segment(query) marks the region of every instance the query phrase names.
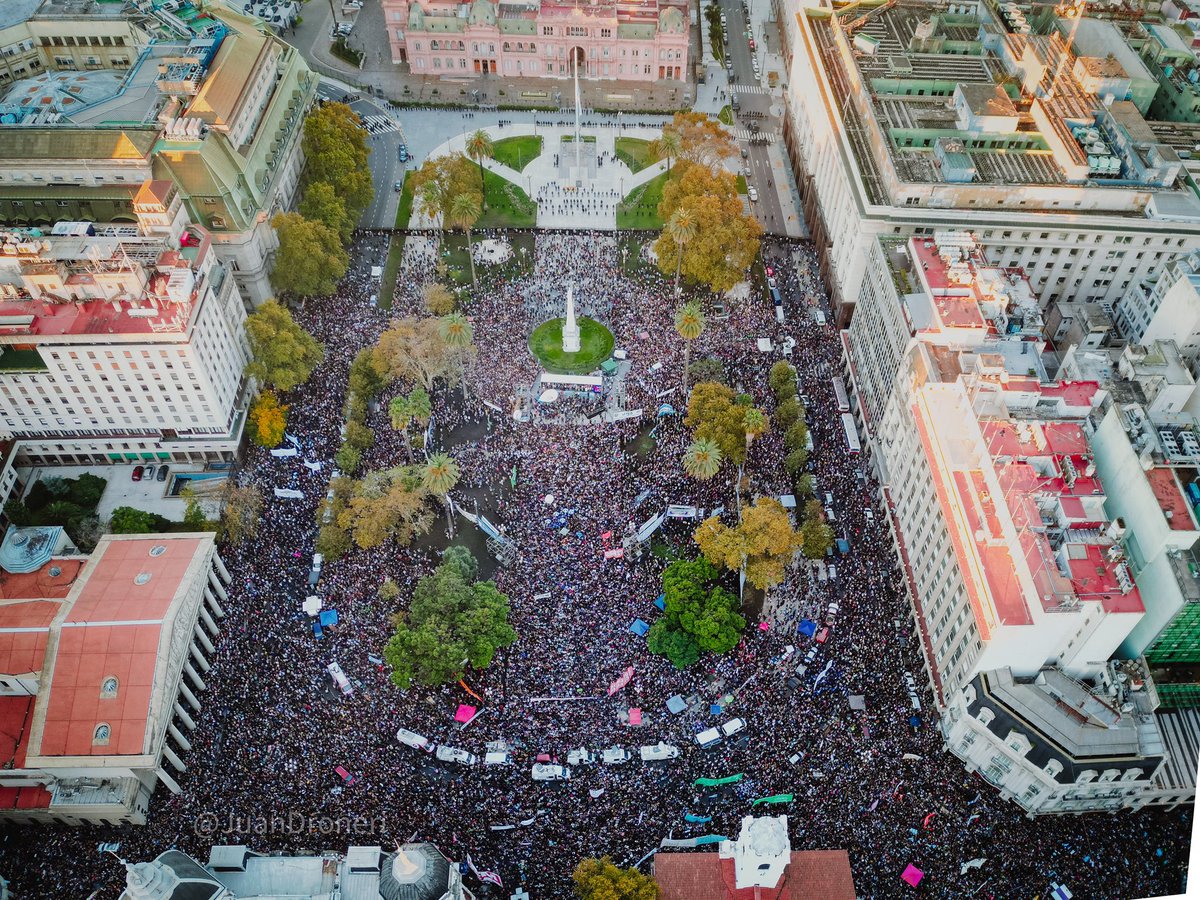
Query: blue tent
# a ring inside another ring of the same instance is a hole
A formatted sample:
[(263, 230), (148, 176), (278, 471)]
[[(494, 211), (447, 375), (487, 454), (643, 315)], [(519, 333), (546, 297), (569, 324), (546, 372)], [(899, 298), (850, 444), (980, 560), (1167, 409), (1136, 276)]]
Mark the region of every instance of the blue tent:
[(667, 700), (666, 705), (669, 712), (676, 715), (681, 714), (686, 708), (686, 703), (680, 695), (674, 695)]
[(336, 610), (332, 609), (329, 609), (320, 611), (319, 618), (319, 622), (321, 626), (326, 627), (332, 626), (338, 624), (338, 614)]
[(631, 632), (639, 636), (644, 636), (649, 630), (649, 624), (639, 618), (633, 621), (629, 628)]
[(665, 611), (665, 593), (661, 594), (655, 599), (654, 604), (660, 611)]
[(722, 707), (717, 704), (711, 704), (710, 707), (710, 714), (714, 715), (718, 715), (722, 712)]
[(811, 637), (817, 632), (817, 624), (811, 620), (803, 619), (798, 627), (798, 632), (802, 634), (806, 637)]
[(840, 538), (836, 540), (837, 551), (842, 554), (848, 554), (850, 551), (850, 545), (847, 540)]

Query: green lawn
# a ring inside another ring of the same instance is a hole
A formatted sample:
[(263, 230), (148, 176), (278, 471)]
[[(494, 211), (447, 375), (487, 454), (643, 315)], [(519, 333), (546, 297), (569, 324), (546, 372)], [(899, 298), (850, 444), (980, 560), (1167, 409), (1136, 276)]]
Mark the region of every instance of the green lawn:
[(412, 213), (414, 202), (413, 182), (406, 171), (403, 186), (394, 225), (395, 229), (403, 229), (408, 228)]
[(747, 193), (747, 182), (745, 176), (741, 174), (736, 176), (737, 192), (744, 195)]
[(664, 223), (658, 215), (657, 210), (669, 173), (664, 172), (629, 193), (618, 208), (616, 220), (617, 229), (661, 229)]
[(330, 51), (333, 55), (354, 66), (361, 67), (362, 63), (362, 54), (347, 45), (344, 38), (339, 38), (330, 46)]
[(475, 228), (518, 228), (533, 227), (536, 222), (536, 205), (521, 188), (491, 171), (485, 170), (484, 179), (487, 198), (487, 208), (480, 220), (476, 224)]
[(611, 331), (591, 318), (581, 316), (578, 320), (580, 331), (580, 351), (576, 353), (565, 353), (562, 349), (562, 329), (565, 319), (559, 318), (542, 323), (534, 330), (529, 339), (529, 346), (535, 356), (547, 371), (562, 374), (587, 374), (596, 370), (602, 362), (610, 357), (615, 343)]
[(656, 161), (651, 154), (651, 142), (643, 139), (627, 137), (618, 137), (615, 141), (615, 151), (618, 158), (635, 173)]
[(399, 266), (403, 257), (404, 237), (400, 235), (393, 235), (390, 241), (388, 253), (383, 272), (378, 301), (380, 307), (386, 309), (392, 307)]
[(495, 142), (493, 146), (492, 159), (515, 170), (520, 171), (542, 152), (543, 137), (534, 135), (528, 135), (505, 138)]
[[(441, 260), (447, 264), (451, 279), (457, 284), (471, 284), (470, 261), (467, 250), (467, 241), (465, 233), (456, 231), (443, 233), (441, 252)], [(472, 235), (474, 241), (474, 231)]]
[(733, 126), (734, 122), (734, 118), (732, 108), (729, 104), (725, 104), (720, 111), (717, 118), (720, 122), (729, 126)]

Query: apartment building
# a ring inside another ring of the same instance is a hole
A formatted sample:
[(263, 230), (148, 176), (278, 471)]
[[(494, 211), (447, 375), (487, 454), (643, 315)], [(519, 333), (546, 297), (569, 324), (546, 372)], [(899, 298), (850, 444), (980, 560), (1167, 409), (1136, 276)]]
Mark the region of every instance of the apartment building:
[[(1057, 300), (1100, 303), (1109, 309), (1133, 287), (1177, 256), (1200, 247), (1200, 202), (1185, 182), (1191, 161), (1180, 153), (1196, 137), (1188, 127), (1146, 118), (1150, 66), (1126, 72), (1120, 61), (1130, 48), (1115, 45), (1102, 57), (1082, 54), (1082, 44), (1071, 45), (1056, 26), (1037, 34), (1027, 24), (999, 21), (984, 4), (890, 0), (874, 7), (856, 4), (837, 11), (813, 4), (796, 11), (777, 5), (784, 31), (784, 55), (789, 67), (785, 136), (809, 225), (820, 250), (841, 325), (849, 322), (866, 284), (888, 276), (874, 245), (878, 238), (930, 237), (940, 231), (969, 231), (999, 267), (1022, 269), (1044, 307)], [(1087, 28), (1087, 53), (1096, 53), (1125, 32)]]
[(580, 78), (652, 82), (687, 80), (689, 37), (689, 8), (678, 0), (654, 0), (644, 3), (618, 2), (567, 3), (556, 0), (497, 2), (490, 0), (382, 0), (394, 64), (407, 62), (414, 74), (470, 79), (482, 74), (570, 79), (578, 62)]
[(145, 181), (168, 181), (176, 187), (192, 221), (208, 229), (213, 248), (247, 302), (256, 304), (272, 295), (268, 277), (277, 241), (269, 223), (274, 212), (290, 207), (295, 198), (303, 162), (300, 144), (303, 118), (315, 96), (317, 80), (296, 50), (274, 36), (260, 21), (212, 4), (202, 10), (183, 0), (137, 0), (128, 11), (120, 4), (49, 0), (36, 4), (19, 1), (10, 18), (33, 6), (32, 14), (0, 34), (26, 29), (40, 54), (40, 64), (9, 83), (0, 78), (0, 226), (48, 228), (64, 220), (119, 226), (136, 222), (135, 194)]
[[(8, 434), (17, 440), (17, 458), (26, 465), (85, 465), (149, 459), (214, 464), (233, 462), (240, 443), (245, 415), (243, 370), (249, 358), (244, 305), (224, 266), (217, 261), (206, 229), (187, 224), (180, 193), (171, 182), (147, 182), (137, 194), (142, 227), (97, 229), (84, 223), (56, 226), (53, 234), (36, 236), (29, 230), (0, 231), (0, 417)], [(154, 215), (168, 223), (162, 231), (148, 224)]]
[(1135, 283), (1117, 304), (1114, 313), (1114, 322), (1126, 340), (1140, 345), (1168, 339), (1176, 344), (1187, 365), (1195, 371), (1200, 359), (1200, 252), (1193, 252), (1169, 262), (1163, 269), (1144, 281)]
[(180, 755), (192, 747), (188, 738), (206, 686), (201, 673), (208, 671), (230, 575), (217, 554), (212, 534), (104, 536), (90, 556), (63, 555), (62, 542), (44, 532), (62, 532), (57, 528), (9, 529), (0, 551), (0, 651), (0, 819), (24, 823), (144, 823), (150, 797), (160, 783), (176, 794), (180, 789), (170, 772), (186, 770)]

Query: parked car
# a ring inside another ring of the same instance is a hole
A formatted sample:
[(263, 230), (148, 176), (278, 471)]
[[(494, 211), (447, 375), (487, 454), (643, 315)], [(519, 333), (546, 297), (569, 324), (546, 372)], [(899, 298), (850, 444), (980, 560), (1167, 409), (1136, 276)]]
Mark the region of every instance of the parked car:
[(394, 191), (398, 193), (403, 191), (403, 181), (395, 181), (393, 187)]
[(357, 782), (358, 778), (340, 765), (335, 767), (335, 771), (345, 785), (352, 785)]
[(596, 760), (595, 754), (586, 748), (581, 747), (568, 752), (567, 758), (568, 764), (573, 766), (578, 765), (595, 764)]
[(745, 720), (741, 718), (733, 718), (721, 725), (720, 729), (724, 737), (730, 737), (743, 730), (746, 726)]
[(828, 639), (830, 627), (826, 626), (819, 629), (815, 636), (816, 643), (823, 644)]
[(749, 38), (749, 49), (752, 51), (756, 50), (756, 42), (754, 38)]
[(169, 464), (164, 464), (159, 467), (156, 479), (159, 482), (163, 482), (167, 480), (169, 469)]
[(484, 765), (507, 765), (512, 763), (512, 755), (507, 751), (490, 751), (485, 754)]
[(399, 742), (415, 749), (425, 750), (427, 752), (432, 752), (433, 746), (431, 742), (425, 737), (407, 729), (401, 728), (397, 732), (396, 737)]
[(695, 734), (695, 740), (701, 749), (708, 749), (720, 742), (721, 738), (721, 732), (716, 728), (710, 728)]
[(452, 762), (464, 765), (474, 765), (478, 760), (476, 755), (464, 750), (443, 745), (438, 745), (435, 755), (438, 760), (445, 762)]
[(678, 747), (660, 742), (655, 745), (648, 745), (640, 747), (640, 756), (643, 761), (656, 761), (667, 760), (676, 758), (680, 755), (680, 751)]
[(803, 761), (806, 754), (802, 751), (798, 751), (789, 757), (789, 764), (795, 765)]
[(632, 754), (623, 748), (614, 746), (603, 750), (601, 759), (604, 764), (622, 764), (628, 761), (632, 758)]
[(809, 650), (806, 655), (803, 663), (806, 667), (812, 665), (815, 661), (819, 652), (820, 645), (814, 644)]
[(754, 186), (748, 186), (748, 195), (751, 202), (757, 202), (758, 198), (758, 192)]
[(152, 480), (155, 474), (156, 468), (154, 465), (151, 465), (146, 467), (144, 475), (145, 480)]
[(569, 780), (571, 776), (571, 770), (560, 765), (544, 764), (539, 763), (533, 766), (531, 772), (532, 779), (536, 781), (546, 781)]
[(140, 465), (134, 467), (131, 477), (133, 482), (138, 482), (142, 480), (144, 475), (144, 467)]

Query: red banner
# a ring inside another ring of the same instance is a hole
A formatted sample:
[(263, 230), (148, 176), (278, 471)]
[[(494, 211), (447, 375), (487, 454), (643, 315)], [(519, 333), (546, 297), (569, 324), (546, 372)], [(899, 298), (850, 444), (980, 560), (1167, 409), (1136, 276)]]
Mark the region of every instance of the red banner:
[(634, 667), (628, 667), (623, 674), (611, 683), (608, 689), (608, 696), (611, 696), (625, 687), (630, 681), (634, 674)]

